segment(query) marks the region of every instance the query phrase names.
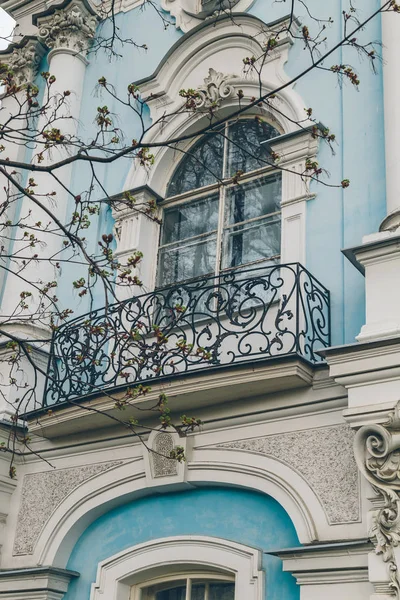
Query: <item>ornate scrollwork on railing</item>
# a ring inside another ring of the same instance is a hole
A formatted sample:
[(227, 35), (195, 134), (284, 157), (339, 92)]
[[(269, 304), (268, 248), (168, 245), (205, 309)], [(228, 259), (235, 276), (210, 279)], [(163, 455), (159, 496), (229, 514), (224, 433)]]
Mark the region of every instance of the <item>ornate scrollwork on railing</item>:
[(371, 528), (369, 534), (375, 545), (376, 553), (382, 555), (383, 561), (388, 565), (389, 586), (398, 599), (400, 599), (400, 580), (399, 567), (395, 554), (395, 549), (400, 543), (400, 406), (399, 402), (387, 422), (382, 425), (375, 424), (364, 426), (357, 432), (355, 439), (355, 456), (360, 470), (373, 487), (383, 498), (383, 507), (373, 511)]
[(107, 311), (98, 310), (63, 325), (54, 333), (44, 406), (49, 406), (113, 387), (132, 384), (162, 377), (170, 377), (195, 370), (285, 355), (298, 354), (313, 363), (322, 360), (315, 352), (330, 345), (329, 292), (301, 265), (295, 263), (225, 273), (218, 277), (207, 277), (161, 289), (110, 306)]

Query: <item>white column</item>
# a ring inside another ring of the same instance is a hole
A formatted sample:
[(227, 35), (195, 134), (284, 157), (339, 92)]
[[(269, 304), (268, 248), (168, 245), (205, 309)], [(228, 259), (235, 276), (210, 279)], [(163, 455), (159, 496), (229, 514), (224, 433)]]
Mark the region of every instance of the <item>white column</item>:
[[(51, 87), (51, 97), (54, 104), (58, 103), (60, 98), (64, 98), (62, 105), (58, 107), (55, 120), (47, 127), (59, 129), (66, 138), (76, 135), (77, 131), (85, 72), (87, 62), (86, 55), (92, 41), (97, 26), (98, 18), (83, 0), (73, 0), (61, 9), (53, 5), (50, 9), (34, 16), (34, 23), (38, 28), (38, 40), (50, 49), (48, 57), (49, 73), (56, 78)], [(57, 170), (56, 175), (63, 185), (58, 184), (48, 173), (32, 172), (29, 176), (33, 177), (37, 186), (34, 190), (40, 201), (60, 222), (65, 223), (67, 219), (67, 209), (70, 198), (67, 190), (71, 189), (72, 164)], [(1, 310), (3, 315), (12, 315), (20, 292), (27, 289), (27, 284), (10, 272), (7, 278)], [(34, 262), (24, 272), (24, 278), (36, 283), (39, 278), (43, 281), (54, 281), (57, 277), (57, 273), (49, 260), (41, 260), (40, 267)], [(39, 253), (42, 259), (48, 259), (61, 249), (63, 240), (62, 236), (44, 233), (39, 237), (47, 246), (39, 250), (33, 247), (32, 254)], [(51, 219), (42, 209), (34, 204), (29, 198), (24, 198), (22, 210), (26, 213), (31, 210), (30, 222), (48, 223)], [(45, 152), (41, 166), (62, 160), (69, 155), (65, 146), (51, 148), (51, 153)], [(40, 294), (32, 288), (34, 295), (30, 300), (30, 313), (35, 312)], [(37, 130), (46, 129), (51, 108), (39, 120)], [(49, 198), (40, 195), (55, 191), (56, 195)], [(66, 91), (71, 93), (64, 97)], [(57, 228), (55, 224), (52, 229)]]
[(385, 148), (387, 213), (389, 217), (382, 223), (382, 228), (386, 229), (400, 225), (400, 145), (399, 141), (400, 131), (400, 114), (398, 109), (400, 101), (400, 67), (399, 63), (400, 49), (400, 16), (392, 12), (382, 13), (383, 75), (384, 95)]
[[(86, 55), (96, 29), (98, 19), (94, 12), (84, 0), (72, 0), (61, 8), (55, 6), (35, 16), (33, 20), (38, 29), (37, 39), (50, 50), (48, 58), (50, 72), (55, 78), (50, 94), (55, 104), (66, 90), (70, 93), (57, 111), (57, 119), (48, 125), (49, 128), (58, 128), (65, 137), (74, 136), (77, 132), (86, 63)], [(25, 256), (39, 255), (41, 262), (31, 262), (23, 271), (25, 282), (15, 274), (19, 266), (14, 262), (11, 272), (7, 273), (1, 307), (2, 329), (22, 339), (35, 339), (40, 347), (33, 350), (32, 360), (42, 371), (46, 371), (47, 359), (44, 345), (37, 342), (49, 337), (50, 331), (42, 318), (40, 322), (32, 318), (39, 305), (40, 294), (34, 286), (43, 287), (39, 280), (46, 282), (57, 279), (57, 271), (48, 259), (61, 249), (64, 237), (44, 232), (38, 236), (45, 246), (40, 248), (26, 248), (26, 242), (15, 242), (12, 255), (23, 250)], [(72, 166), (68, 166), (56, 172), (63, 185), (59, 185), (48, 173), (32, 172), (27, 175), (34, 178), (36, 185), (33, 192), (44, 206), (64, 224), (66, 220), (69, 197), (68, 190), (71, 186)], [(8, 385), (10, 368), (6, 358), (11, 351), (6, 345), (7, 341), (4, 337), (0, 342), (1, 367), (0, 372), (0, 385), (4, 395), (0, 397), (0, 415), (7, 415), (13, 409), (15, 396), (21, 397), (21, 386), (35, 386), (37, 403), (41, 401), (44, 379), (40, 374), (35, 385), (33, 368), (23, 359), (19, 373), (22, 379), (17, 381), (19, 388)], [(45, 226), (51, 221), (51, 217), (28, 197), (22, 199), (21, 215), (29, 215), (28, 221), (32, 225), (39, 221)], [(61, 160), (67, 156), (67, 149), (61, 145), (46, 154), (41, 166)], [(34, 296), (28, 300), (29, 309), (24, 311), (17, 319), (13, 314), (23, 290), (32, 292)], [(43, 113), (37, 125), (37, 133), (47, 126), (49, 116)], [(22, 66), (24, 56), (19, 55), (15, 65)], [(17, 158), (18, 150), (11, 143), (10, 150)], [(57, 195), (47, 198), (39, 194), (48, 194), (54, 190)], [(28, 410), (35, 408), (33, 404), (22, 408)], [(37, 153), (44, 146), (38, 146)], [(52, 229), (58, 228), (53, 224)]]
[(400, 70), (398, 58), (400, 54), (400, 16), (391, 11), (382, 13), (383, 75), (384, 91), (383, 96), (384, 106), (387, 215), (381, 224), (378, 233), (364, 236), (362, 246), (352, 249), (356, 259), (365, 270), (366, 286), (366, 321), (357, 337), (359, 342), (368, 342), (400, 336), (400, 171), (400, 116), (398, 108), (400, 101)]
[[(8, 66), (14, 72), (14, 79), (19, 88), (14, 94), (4, 92), (1, 99), (0, 121), (4, 129), (1, 143), (5, 148), (2, 153), (2, 157), (7, 159), (11, 162), (24, 162), (26, 153), (26, 143), (23, 136), (28, 133), (28, 122), (27, 118), (28, 108), (26, 101), (26, 86), (33, 83), (36, 77), (41, 60), (45, 52), (44, 46), (33, 36), (25, 36), (19, 43), (10, 45), (6, 50), (0, 53), (0, 61)], [(8, 188), (8, 180), (1, 175), (0, 180), (0, 203), (6, 201), (8, 196), (4, 188)], [(16, 201), (11, 203), (3, 219), (14, 222), (17, 205)], [(5, 272), (2, 267), (6, 265), (7, 259), (0, 259), (0, 290), (3, 284)], [(9, 248), (5, 240), (3, 255), (7, 255)], [(11, 186), (10, 193), (17, 193)], [(9, 172), (16, 170), (10, 166)], [(17, 176), (21, 178), (21, 170)], [(13, 233), (10, 228), (8, 234)]]

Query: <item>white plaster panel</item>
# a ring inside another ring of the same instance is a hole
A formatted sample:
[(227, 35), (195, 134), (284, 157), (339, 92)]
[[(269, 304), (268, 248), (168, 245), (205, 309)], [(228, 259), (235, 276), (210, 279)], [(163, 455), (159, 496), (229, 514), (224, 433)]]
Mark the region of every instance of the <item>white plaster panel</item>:
[(353, 453), (354, 432), (345, 424), (330, 427), (311, 429), (229, 442), (220, 445), (219, 447), (241, 450), (271, 456), (291, 466), (302, 475), (320, 499), (323, 505), (331, 524), (338, 523), (357, 522), (360, 518), (359, 476)]
[(20, 505), (17, 522), (13, 554), (15, 555), (32, 554), (37, 540), (45, 524), (57, 507), (66, 497), (70, 493), (86, 480), (121, 464), (122, 460), (103, 463), (29, 474), (24, 476)]

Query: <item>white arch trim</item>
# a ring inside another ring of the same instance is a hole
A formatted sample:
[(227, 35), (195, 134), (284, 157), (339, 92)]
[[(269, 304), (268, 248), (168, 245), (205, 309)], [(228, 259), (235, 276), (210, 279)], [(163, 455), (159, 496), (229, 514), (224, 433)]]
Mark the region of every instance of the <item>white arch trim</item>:
[[(238, 13), (234, 19), (224, 18), (197, 28), (177, 42), (160, 64), (153, 75), (137, 83), (141, 94), (146, 100), (149, 107), (153, 125), (144, 138), (144, 143), (172, 139), (199, 129), (204, 115), (199, 112), (191, 114), (184, 112), (175, 113), (184, 105), (178, 90), (200, 87), (210, 68), (230, 76), (228, 82), (243, 93), (242, 106), (260, 94), (260, 81), (250, 74), (245, 74), (243, 70), (243, 58), (262, 54), (264, 41), (273, 36), (278, 40), (277, 48), (265, 63), (261, 75), (261, 90), (263, 94), (274, 90), (289, 81), (284, 69), (292, 39), (286, 29), (289, 22), (288, 17), (270, 25), (251, 15)], [(168, 181), (176, 165), (173, 149), (162, 147), (153, 150), (155, 161), (151, 169), (133, 165), (125, 182), (124, 189), (136, 188), (147, 184), (163, 197)], [(268, 115), (268, 110), (264, 112), (283, 134), (290, 133), (296, 130), (296, 121), (302, 120), (304, 126), (304, 104), (291, 85), (283, 89), (277, 96), (274, 102), (279, 111), (290, 118), (281, 117), (277, 111)], [(219, 115), (225, 115), (238, 107), (238, 97), (234, 95), (223, 100)], [(181, 146), (185, 149), (192, 143), (189, 141)], [(299, 26), (294, 20), (292, 26), (293, 30)]]
[[(188, 463), (187, 482), (164, 485), (161, 479), (159, 487), (148, 488), (143, 460), (126, 463), (84, 483), (67, 496), (50, 517), (39, 537), (33, 556), (14, 556), (13, 561), (14, 566), (25, 566), (32, 563), (56, 566), (64, 568), (67, 564), (71, 552), (79, 537), (94, 520), (115, 507), (150, 493), (179, 490), (205, 485), (224, 485), (254, 490), (271, 496), (284, 508), (293, 523), (300, 542), (306, 544), (318, 540), (332, 540), (333, 529), (329, 524), (322, 506), (317, 496), (301, 476), (288, 466), (273, 458), (218, 448), (207, 448), (195, 451), (196, 460)], [(348, 536), (348, 525), (335, 525), (335, 536)]]
[(171, 571), (177, 570), (183, 566), (201, 567), (205, 570), (210, 569), (216, 569), (232, 574), (235, 579), (235, 600), (264, 600), (264, 580), (262, 568), (262, 554), (259, 550), (223, 539), (204, 536), (178, 536), (158, 539), (134, 546), (99, 563), (96, 580), (91, 589), (90, 600), (112, 599), (117, 600), (129, 600), (131, 586), (139, 582), (143, 572), (156, 574), (159, 569), (167, 568)]

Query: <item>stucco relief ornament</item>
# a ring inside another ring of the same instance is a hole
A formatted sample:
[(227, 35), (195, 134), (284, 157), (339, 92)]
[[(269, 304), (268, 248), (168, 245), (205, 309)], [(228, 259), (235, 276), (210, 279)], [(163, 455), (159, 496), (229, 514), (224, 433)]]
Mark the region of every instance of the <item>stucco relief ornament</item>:
[(56, 9), (52, 14), (44, 16), (38, 15), (37, 23), (39, 30), (38, 39), (50, 49), (67, 48), (78, 53), (85, 53), (89, 48), (94, 37), (99, 18), (97, 15), (90, 13), (83, 3), (73, 1), (70, 5), (62, 9)]
[(210, 68), (208, 77), (204, 78), (204, 85), (196, 89), (196, 94), (195, 102), (197, 108), (208, 108), (212, 107), (216, 108), (220, 106), (222, 100), (233, 96), (235, 92), (234, 86), (227, 82), (237, 76), (233, 75), (224, 75), (223, 73), (219, 72), (212, 68)]
[(400, 600), (400, 583), (399, 566), (396, 559), (395, 548), (400, 546), (400, 409), (400, 401), (387, 421), (382, 425), (373, 424), (362, 427), (357, 433), (355, 439), (355, 457), (360, 470), (383, 499), (383, 507), (373, 511), (370, 535), (375, 544), (376, 553), (382, 555), (383, 561), (388, 565), (389, 585), (396, 597)]
[(211, 17), (229, 13), (231, 11), (244, 12), (253, 4), (254, 0), (161, 0), (161, 4), (163, 9), (176, 19), (176, 27), (186, 32), (193, 28), (206, 19)]
[(37, 40), (25, 38), (19, 44), (11, 45), (8, 53), (0, 53), (0, 62), (5, 63), (13, 71), (17, 84), (21, 86), (33, 82), (38, 72), (40, 63), (46, 49)]

